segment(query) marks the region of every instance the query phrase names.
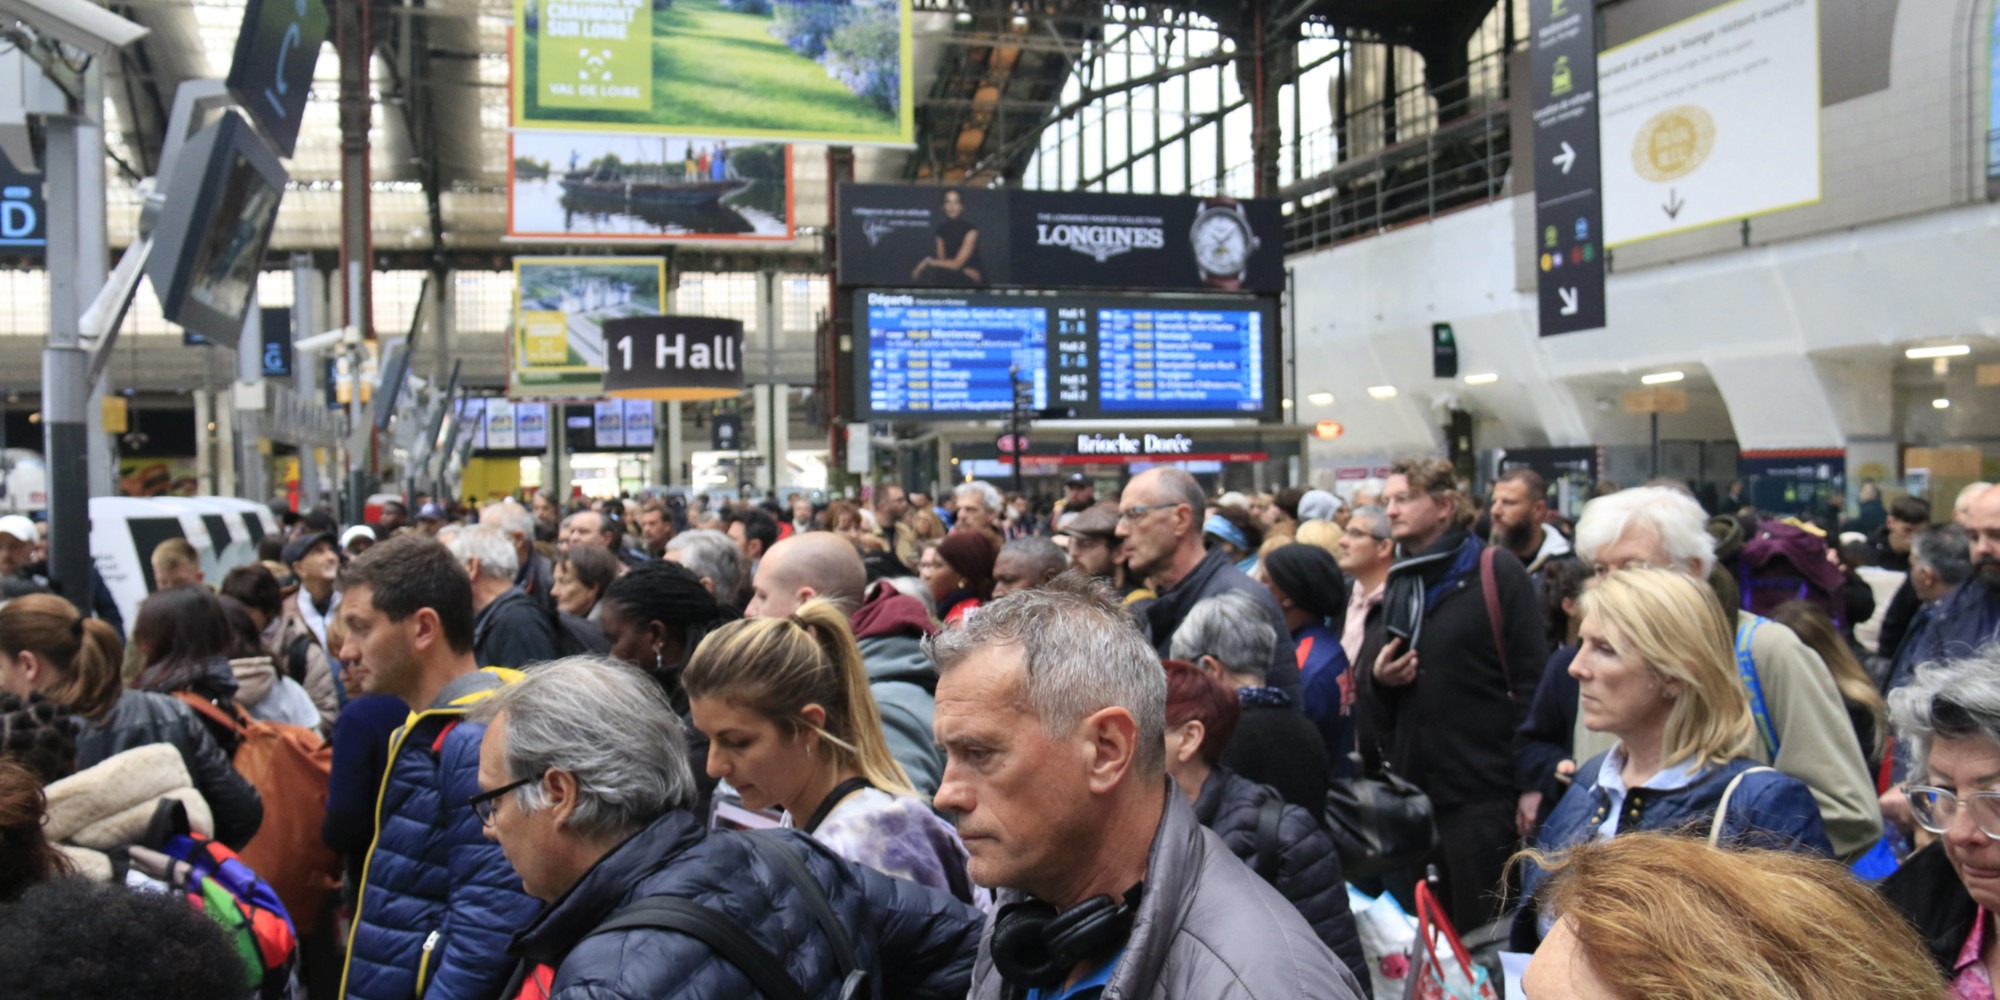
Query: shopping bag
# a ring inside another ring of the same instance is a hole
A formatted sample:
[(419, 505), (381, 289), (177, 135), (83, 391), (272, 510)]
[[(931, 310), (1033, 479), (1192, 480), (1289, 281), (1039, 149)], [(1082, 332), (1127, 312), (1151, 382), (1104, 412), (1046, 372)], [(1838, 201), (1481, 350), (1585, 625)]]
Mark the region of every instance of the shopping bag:
[(1428, 883), (1420, 881), (1416, 887), (1416, 941), (1410, 953), (1411, 972), (1403, 995), (1406, 1000), (1501, 1000), (1486, 970), (1474, 964), (1458, 933), (1445, 916)]

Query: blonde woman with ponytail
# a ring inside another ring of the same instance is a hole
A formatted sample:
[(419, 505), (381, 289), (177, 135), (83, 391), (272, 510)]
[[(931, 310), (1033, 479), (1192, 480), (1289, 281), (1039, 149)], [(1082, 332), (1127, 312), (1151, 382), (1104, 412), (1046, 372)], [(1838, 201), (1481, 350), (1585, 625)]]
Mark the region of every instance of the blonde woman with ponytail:
[(728, 782), (749, 809), (781, 808), (787, 820), (847, 859), (973, 901), (976, 895), (966, 868), (968, 854), (951, 825), (934, 814), (888, 749), (861, 656), (845, 615), (829, 600), (811, 600), (789, 617), (742, 620), (710, 634), (697, 649), (683, 675), (694, 725), (710, 739), (707, 775)]

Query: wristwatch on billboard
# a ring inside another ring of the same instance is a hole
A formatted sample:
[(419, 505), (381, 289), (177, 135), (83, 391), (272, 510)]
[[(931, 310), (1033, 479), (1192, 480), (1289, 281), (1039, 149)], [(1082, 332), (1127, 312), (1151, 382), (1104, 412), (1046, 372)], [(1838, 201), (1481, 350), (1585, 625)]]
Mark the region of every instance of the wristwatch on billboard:
[(1191, 241), (1196, 263), (1207, 287), (1231, 290), (1240, 289), (1247, 274), (1250, 255), (1259, 245), (1243, 207), (1237, 200), (1224, 196), (1203, 199), (1191, 228)]

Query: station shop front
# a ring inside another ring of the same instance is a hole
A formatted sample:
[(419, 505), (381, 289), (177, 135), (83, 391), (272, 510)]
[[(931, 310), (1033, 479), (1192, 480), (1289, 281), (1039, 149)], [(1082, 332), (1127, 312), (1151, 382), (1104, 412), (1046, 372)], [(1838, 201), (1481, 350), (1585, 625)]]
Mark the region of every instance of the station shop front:
[[(1268, 491), (1298, 480), (1304, 449), (1304, 429), (1288, 425), (1258, 428), (1132, 429), (1046, 428), (1028, 431), (1019, 469), (1021, 490), (1030, 497), (1051, 500), (1062, 497), (1066, 479), (1077, 472), (1092, 478), (1102, 498), (1115, 493), (1134, 475), (1157, 466), (1177, 466), (1193, 474), (1211, 496), (1226, 491)], [(953, 483), (982, 478), (1005, 492), (1016, 489), (1014, 454), (1002, 451), (1004, 434), (946, 434), (947, 469), (943, 482)]]

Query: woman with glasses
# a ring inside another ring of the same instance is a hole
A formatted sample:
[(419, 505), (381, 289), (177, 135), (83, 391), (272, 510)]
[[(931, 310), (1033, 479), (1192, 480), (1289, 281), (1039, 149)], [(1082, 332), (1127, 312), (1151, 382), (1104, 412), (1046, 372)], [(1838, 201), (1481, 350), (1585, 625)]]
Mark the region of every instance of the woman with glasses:
[[(1702, 583), (1681, 573), (1650, 569), (1615, 570), (1582, 595), (1579, 651), (1568, 669), (1578, 682), (1583, 726), (1618, 737), (1616, 746), (1579, 766), (1572, 785), (1538, 832), (1533, 846), (1545, 854), (1639, 830), (1688, 831), (1716, 841), (1832, 853), (1816, 803), (1804, 783), (1747, 758), (1756, 735), (1747, 696), (1736, 669), (1730, 633), (1719, 606)], [(1531, 900), (1547, 874), (1532, 861), (1524, 866), (1523, 895), (1531, 901), (1518, 914), (1513, 933), (1516, 950), (1531, 951), (1548, 929)]]
[(1910, 683), (1889, 695), (1890, 718), (1901, 744), (1909, 750), (1911, 783), (1905, 787), (1916, 822), (1938, 839), (1909, 857), (1883, 884), (1883, 893), (1917, 928), (1935, 961), (1951, 983), (1953, 997), (1991, 999), (2000, 967), (2000, 950), (1995, 947), (1994, 911), (2000, 908), (2000, 647), (1988, 646), (1969, 657), (1920, 667)]

